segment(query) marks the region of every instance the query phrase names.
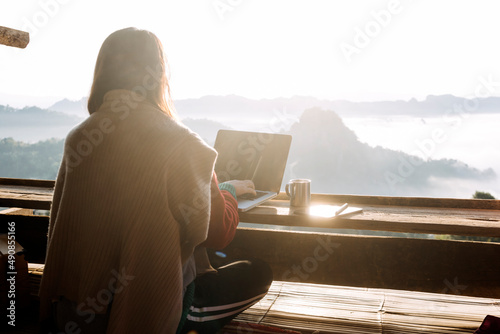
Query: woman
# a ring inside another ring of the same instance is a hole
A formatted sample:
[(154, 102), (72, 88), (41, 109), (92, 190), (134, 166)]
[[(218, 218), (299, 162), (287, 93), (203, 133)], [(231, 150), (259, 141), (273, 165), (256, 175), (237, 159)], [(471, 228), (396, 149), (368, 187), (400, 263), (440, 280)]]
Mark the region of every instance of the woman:
[[(184, 298), (184, 309), (193, 303), (193, 280), (215, 272), (210, 266), (202, 242), (209, 246), (223, 246), (232, 239), (238, 220), (235, 198), (240, 193), (254, 192), (251, 181), (237, 181), (218, 185), (213, 169), (217, 153), (175, 119), (169, 91), (163, 48), (157, 37), (148, 31), (129, 28), (112, 33), (104, 42), (98, 56), (88, 106), (90, 117), (70, 132), (65, 142), (64, 155), (57, 179), (51, 211), (46, 262), (40, 290), (41, 320), (55, 319), (58, 331), (89, 333), (175, 333), (180, 326)], [(262, 272), (258, 291), (267, 291), (271, 275), (266, 265), (249, 263), (243, 271)]]

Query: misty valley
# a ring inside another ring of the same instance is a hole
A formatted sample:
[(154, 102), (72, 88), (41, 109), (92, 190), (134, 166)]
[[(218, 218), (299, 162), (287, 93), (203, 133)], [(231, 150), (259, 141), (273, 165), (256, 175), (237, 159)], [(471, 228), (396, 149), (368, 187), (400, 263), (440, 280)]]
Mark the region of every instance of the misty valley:
[[(182, 100), (175, 103), (178, 113), (184, 124), (196, 132), (212, 146), (218, 129), (230, 129), (285, 133), (291, 134), (293, 138), (283, 184), (290, 178), (310, 178), (312, 191), (318, 193), (401, 196), (422, 196), (470, 198), (476, 190), (499, 194), (497, 174), (500, 166), (494, 164), (498, 149), (494, 144), (498, 139), (475, 136), (464, 138), (467, 127), (476, 123), (479, 130), (492, 124), (491, 118), (500, 120), (490, 99), (478, 115), (464, 115), (446, 113), (446, 104), (456, 105), (459, 98), (449, 96), (431, 97), (423, 101), (356, 103), (344, 101), (326, 101), (303, 97), (268, 100), (251, 100), (235, 96)], [(20, 109), (0, 105), (0, 175), (6, 177), (55, 179), (62, 154), (63, 140), (70, 129), (87, 117), (85, 113), (85, 99), (78, 101), (63, 100), (46, 109), (31, 107)], [(467, 141), (480, 141), (482, 150), (466, 145)], [(490, 159), (469, 160), (484, 151)], [(490, 117), (490, 121), (481, 123), (478, 119)]]

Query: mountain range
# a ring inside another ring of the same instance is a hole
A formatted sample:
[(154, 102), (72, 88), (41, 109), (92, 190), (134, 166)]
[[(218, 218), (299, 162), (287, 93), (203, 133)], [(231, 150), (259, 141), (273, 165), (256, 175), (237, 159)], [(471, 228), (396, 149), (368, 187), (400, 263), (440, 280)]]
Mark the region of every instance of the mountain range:
[(298, 122), (293, 125), (287, 133), (291, 134), (293, 139), (288, 161), (285, 179), (302, 178), (309, 178), (313, 181), (311, 187), (315, 192), (321, 193), (378, 195), (397, 196), (433, 196), (430, 194), (440, 194), (439, 197), (445, 197), (446, 190), (440, 189), (443, 183), (464, 181), (471, 180), (478, 183), (495, 181), (497, 176), (493, 169), (480, 170), (453, 159), (424, 159), (401, 152), (384, 148), (379, 146), (373, 147), (359, 141), (355, 133), (344, 125), (343, 121), (335, 112), (316, 108), (305, 110)]
[[(293, 138), (284, 180), (295, 178), (311, 178), (313, 192), (324, 193), (385, 195), (392, 196), (446, 196), (446, 189), (437, 189), (457, 181), (484, 184), (495, 181), (498, 177), (491, 168), (480, 170), (453, 159), (427, 160), (401, 152), (381, 147), (372, 147), (360, 141), (354, 132), (343, 123), (346, 114), (384, 117), (402, 115), (424, 117), (423, 113), (438, 117), (458, 104), (466, 105), (467, 101), (451, 96), (429, 97), (424, 101), (402, 101), (363, 103), (343, 101), (324, 101), (312, 98), (296, 97), (289, 99), (251, 100), (236, 96), (224, 96), (176, 101), (177, 111), (184, 123), (212, 145), (218, 130), (222, 128), (234, 128), (233, 123), (262, 119), (265, 126), (258, 129), (266, 131), (289, 133)], [(16, 126), (21, 132), (46, 129), (54, 137), (58, 137), (52, 129), (56, 126), (66, 132), (84, 118), (86, 99), (78, 101), (63, 100), (53, 105), (50, 110), (31, 107), (20, 109), (0, 106), (0, 139), (4, 137), (1, 133)], [(4, 157), (0, 163), (0, 170), (9, 171), (9, 177), (31, 178), (35, 175), (55, 175), (61, 151), (57, 157), (47, 156), (48, 162), (39, 166), (51, 166), (54, 170), (44, 174), (42, 170), (31, 174), (23, 168), (23, 175), (18, 175), (15, 166), (5, 165), (17, 161), (13, 156), (25, 154), (34, 155), (38, 147), (44, 147), (44, 152), (56, 152), (62, 147), (60, 141), (46, 141), (40, 146), (31, 146), (8, 139), (0, 149), (0, 154)], [(497, 102), (500, 107), (500, 99), (491, 98), (478, 101), (476, 111), (492, 113), (497, 111), (494, 106)], [(41, 160), (46, 155), (37, 155)], [(425, 110), (424, 105), (429, 106), (430, 110)], [(51, 145), (59, 145), (51, 149)], [(32, 168), (37, 168), (35, 163)]]
[[(316, 107), (328, 110), (333, 110), (342, 117), (391, 116), (432, 117), (451, 116), (459, 116), (464, 113), (500, 113), (500, 97), (475, 98), (471, 99), (449, 95), (428, 95), (425, 100), (419, 101), (415, 99), (408, 100), (361, 102), (355, 102), (344, 100), (327, 100), (304, 96), (295, 96), (288, 98), (260, 99), (250, 99), (235, 95), (225, 96), (206, 96), (195, 99), (182, 99), (174, 101), (175, 106), (177, 111), (182, 118), (195, 118), (232, 117), (239, 116), (244, 117), (253, 116), (257, 117), (266, 116), (273, 112), (282, 111), (298, 116), (306, 109)], [(77, 101), (72, 101), (64, 99), (46, 109), (83, 117), (88, 115), (86, 110), (87, 98), (83, 98)]]

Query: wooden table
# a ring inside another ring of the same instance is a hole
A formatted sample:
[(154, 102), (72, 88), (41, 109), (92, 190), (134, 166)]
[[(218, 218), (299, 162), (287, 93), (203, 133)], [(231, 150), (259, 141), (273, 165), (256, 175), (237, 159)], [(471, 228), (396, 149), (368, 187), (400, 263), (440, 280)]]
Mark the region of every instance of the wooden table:
[[(322, 218), (299, 214), (294, 214), (290, 209), (286, 195), (282, 193), (277, 198), (247, 212), (240, 213), (240, 221), (248, 223), (323, 228), (364, 230), (430, 234), (447, 234), (467, 236), (500, 237), (500, 200), (481, 200), (391, 197), (344, 195), (313, 194), (311, 199), (314, 204), (340, 205), (346, 203), (363, 209), (363, 213), (347, 217), (327, 218)], [(54, 181), (0, 178), (0, 207), (14, 207), (49, 210), (52, 200)]]
[(49, 180), (9, 179), (11, 178), (0, 178), (0, 207), (8, 207), (6, 208), (14, 207), (45, 210), (49, 210), (51, 205), (55, 181)]
[[(281, 194), (275, 200), (269, 201), (254, 209), (240, 214), (240, 221), (262, 224), (324, 228), (364, 230), (397, 232), (406, 233), (439, 234), (447, 234), (467, 236), (500, 237), (500, 201), (465, 200), (451, 199), (405, 198), (360, 196), (328, 195), (312, 194), (312, 203), (317, 204), (341, 205), (345, 203), (364, 209), (362, 213), (346, 217), (324, 218), (293, 213), (285, 194)], [(432, 207), (424, 206), (430, 204), (435, 205)], [(457, 204), (464, 206), (457, 209)], [(441, 203), (442, 206), (434, 206)]]

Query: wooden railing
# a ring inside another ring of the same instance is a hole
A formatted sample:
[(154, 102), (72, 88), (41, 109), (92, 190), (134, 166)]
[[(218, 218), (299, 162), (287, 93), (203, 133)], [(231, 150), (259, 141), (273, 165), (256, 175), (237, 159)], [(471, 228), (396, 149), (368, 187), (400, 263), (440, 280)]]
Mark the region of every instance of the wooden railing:
[[(268, 228), (239, 228), (233, 241), (223, 252), (224, 258), (218, 253), (212, 252), (211, 258), (214, 263), (240, 258), (256, 257), (265, 259), (271, 264), (276, 280), (308, 282), (359, 287), (382, 288), (456, 294), (483, 297), (500, 298), (500, 243), (480, 241), (465, 241), (416, 238), (414, 234), (454, 235), (494, 238), (500, 238), (500, 200), (475, 200), (357, 196), (312, 194), (313, 204), (328, 204), (335, 205), (346, 203), (363, 208), (363, 213), (343, 218), (320, 218), (291, 212), (285, 195), (281, 194), (276, 199), (240, 215), (240, 221)], [(50, 209), (54, 181), (46, 181), (11, 179), (0, 179), (0, 207), (42, 209)], [(16, 225), (16, 238), (27, 250), (28, 261), (44, 262), (48, 216), (32, 216), (24, 214), (4, 215), (0, 217), (0, 233), (5, 233), (8, 222), (14, 221)], [(412, 235), (384, 236), (362, 235), (363, 231), (381, 231), (403, 233)], [(314, 232), (300, 232), (280, 229), (292, 229), (296, 227), (314, 228)], [(269, 225), (276, 227), (269, 230)]]

